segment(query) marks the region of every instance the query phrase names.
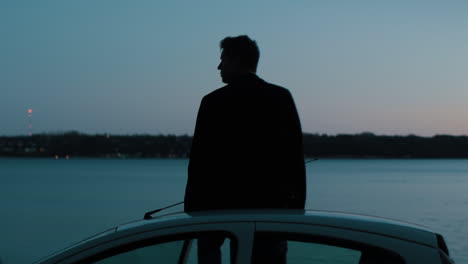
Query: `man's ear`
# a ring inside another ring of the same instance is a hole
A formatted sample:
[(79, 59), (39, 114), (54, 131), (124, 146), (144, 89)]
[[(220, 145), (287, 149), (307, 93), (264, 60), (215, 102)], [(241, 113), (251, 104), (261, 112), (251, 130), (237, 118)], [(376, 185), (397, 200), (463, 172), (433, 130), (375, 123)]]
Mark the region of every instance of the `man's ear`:
[(236, 66), (237, 70), (238, 68), (240, 72), (247, 73), (255, 73), (251, 67), (247, 66), (243, 63), (242, 62), (240, 58), (235, 58), (233, 61), (233, 62)]
[(240, 69), (243, 68), (241, 61), (242, 60), (238, 57), (235, 57), (231, 59), (231, 63), (233, 63), (236, 67)]

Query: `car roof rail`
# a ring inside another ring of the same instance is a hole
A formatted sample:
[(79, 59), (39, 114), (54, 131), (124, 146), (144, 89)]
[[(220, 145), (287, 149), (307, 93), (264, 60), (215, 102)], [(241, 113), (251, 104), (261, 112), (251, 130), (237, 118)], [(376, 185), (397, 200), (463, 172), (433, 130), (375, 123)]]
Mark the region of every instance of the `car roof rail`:
[(147, 220), (152, 219), (152, 215), (159, 212), (172, 207), (185, 203), (183, 201), (172, 205), (171, 205), (161, 208), (151, 211), (145, 213), (144, 216), (144, 220)]
[(312, 158), (314, 159), (310, 159), (304, 162), (306, 164), (311, 163), (309, 162), (313, 162), (319, 160), (318, 158)]

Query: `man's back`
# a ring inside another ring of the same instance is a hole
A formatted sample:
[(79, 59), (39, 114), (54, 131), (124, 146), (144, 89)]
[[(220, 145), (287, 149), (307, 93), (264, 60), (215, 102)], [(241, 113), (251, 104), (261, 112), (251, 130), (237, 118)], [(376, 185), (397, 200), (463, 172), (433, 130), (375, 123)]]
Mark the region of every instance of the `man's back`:
[(304, 208), (305, 198), (305, 173), (303, 157), (302, 133), (298, 116), (293, 100), (288, 90), (265, 82), (253, 74), (248, 74), (204, 97), (199, 110), (190, 159), (185, 199), (185, 207), (186, 211), (213, 209), (246, 208)]

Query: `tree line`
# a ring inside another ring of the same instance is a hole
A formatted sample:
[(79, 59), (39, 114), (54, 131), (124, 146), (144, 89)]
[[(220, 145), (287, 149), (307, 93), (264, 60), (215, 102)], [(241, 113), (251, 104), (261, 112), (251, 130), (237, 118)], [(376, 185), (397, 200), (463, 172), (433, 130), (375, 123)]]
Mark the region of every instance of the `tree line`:
[[(111, 135), (105, 134), (91, 135), (75, 132), (68, 132), (59, 134), (40, 134), (29, 136), (6, 136), (0, 137), (0, 156), (7, 157), (54, 157), (58, 158), (87, 157), (132, 158), (189, 158), (192, 137), (187, 135)], [(432, 137), (424, 137), (412, 135), (406, 136), (391, 136), (375, 135), (371, 133), (330, 135), (322, 134), (310, 134), (304, 133), (304, 153), (306, 158), (468, 158), (468, 136), (437, 135)]]

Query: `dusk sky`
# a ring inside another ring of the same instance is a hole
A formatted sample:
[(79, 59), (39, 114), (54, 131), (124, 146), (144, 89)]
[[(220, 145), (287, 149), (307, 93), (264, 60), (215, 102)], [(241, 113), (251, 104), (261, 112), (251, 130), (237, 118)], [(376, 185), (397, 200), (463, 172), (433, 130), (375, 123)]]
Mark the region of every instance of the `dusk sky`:
[(200, 101), (204, 95), (222, 86), (217, 66), (219, 62), (219, 41), (225, 37), (246, 34), (257, 41), (261, 52), (258, 75), (265, 80), (288, 88), (294, 96), (304, 132), (330, 134), (372, 132), (376, 134), (431, 136), (437, 134), (468, 135), (468, 0), (438, 1), (408, 1), (400, 0), (378, 1), (310, 1), (193, 1), (43, 0), (0, 0), (0, 135), (23, 135), (27, 133), (28, 109), (32, 109), (33, 133), (76, 130), (85, 133), (138, 134), (192, 134)]

